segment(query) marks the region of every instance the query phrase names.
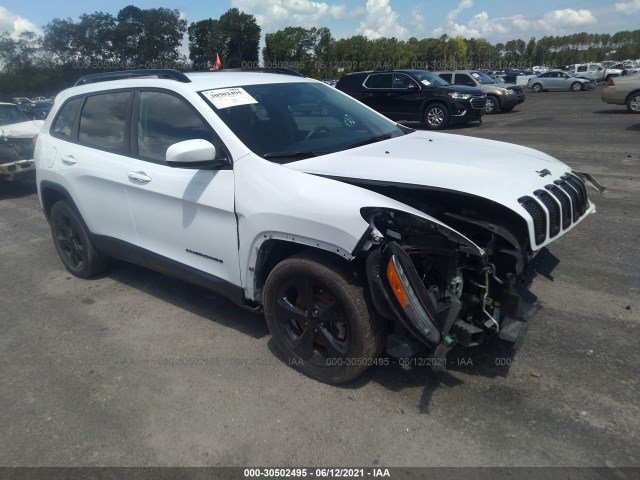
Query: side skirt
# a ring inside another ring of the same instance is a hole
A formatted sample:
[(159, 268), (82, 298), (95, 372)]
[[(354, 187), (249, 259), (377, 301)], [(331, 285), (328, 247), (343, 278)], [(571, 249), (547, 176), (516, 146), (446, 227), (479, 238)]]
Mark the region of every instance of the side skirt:
[(151, 269), (171, 276), (214, 292), (219, 294), (242, 306), (249, 306), (245, 298), (243, 288), (223, 279), (165, 257), (115, 238), (98, 235), (91, 235), (91, 240), (99, 251), (107, 255)]

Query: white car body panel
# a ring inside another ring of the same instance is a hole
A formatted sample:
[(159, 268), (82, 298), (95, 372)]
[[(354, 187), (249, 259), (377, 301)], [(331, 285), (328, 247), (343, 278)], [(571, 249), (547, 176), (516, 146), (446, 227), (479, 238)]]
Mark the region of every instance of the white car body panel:
[[(532, 195), (535, 190), (541, 189), (571, 170), (568, 166), (548, 155), (530, 148), (507, 143), (436, 132), (416, 132), (409, 135), (325, 156), (312, 158), (288, 164), (288, 168), (321, 175), (430, 187), (467, 193), (492, 200), (507, 207), (520, 215), (529, 225), (530, 238), (534, 238), (531, 217), (517, 200), (524, 195)], [(545, 169), (552, 174), (542, 177), (537, 172)], [(550, 242), (548, 235), (546, 242), (536, 246), (540, 248)], [(594, 211), (591, 204), (589, 212)]]
[[(129, 158), (125, 156), (98, 150), (55, 138), (45, 132), (47, 152), (43, 155), (35, 154), (37, 172), (47, 171), (46, 180), (59, 184), (67, 190), (73, 198), (84, 200), (76, 205), (92, 234), (113, 236), (131, 244), (137, 244), (138, 240), (126, 193), (127, 181), (126, 169)], [(43, 143), (38, 141), (36, 149)], [(46, 166), (39, 163), (46, 162)]]
[(236, 184), (236, 211), (238, 218), (239, 253), (243, 287), (247, 298), (254, 299), (254, 268), (259, 250), (264, 242), (271, 239), (280, 239), (330, 251), (347, 259), (352, 259), (352, 252), (369, 226), (360, 213), (362, 207), (378, 207), (400, 210), (442, 225), (443, 223), (407, 205), (368, 190), (330, 179), (297, 171), (288, 165), (283, 166), (263, 159), (254, 155), (250, 155), (235, 163), (234, 169)]
[(126, 190), (138, 237), (138, 244), (141, 248), (239, 285), (240, 279), (238, 264), (238, 245), (236, 219), (234, 209), (234, 172), (230, 170), (213, 171), (171, 167), (136, 159), (130, 158), (127, 165), (127, 176), (130, 172), (142, 174), (151, 180), (145, 181), (128, 178)]

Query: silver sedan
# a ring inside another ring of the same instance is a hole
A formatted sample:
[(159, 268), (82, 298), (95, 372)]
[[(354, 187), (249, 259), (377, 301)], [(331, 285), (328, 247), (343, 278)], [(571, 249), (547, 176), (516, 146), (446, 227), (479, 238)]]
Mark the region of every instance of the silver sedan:
[(568, 73), (561, 71), (550, 71), (538, 75), (529, 79), (527, 86), (534, 92), (538, 92), (550, 90), (567, 91), (593, 90), (595, 87), (595, 82), (585, 78), (575, 77)]

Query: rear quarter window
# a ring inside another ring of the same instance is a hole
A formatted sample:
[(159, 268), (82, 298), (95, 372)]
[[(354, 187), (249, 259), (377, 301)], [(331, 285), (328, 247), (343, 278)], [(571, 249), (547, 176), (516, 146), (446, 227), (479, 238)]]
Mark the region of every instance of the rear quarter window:
[(50, 131), (50, 134), (56, 137), (64, 139), (70, 139), (71, 137), (76, 116), (82, 100), (81, 98), (75, 98), (66, 102), (61, 108), (56, 118), (52, 124)]

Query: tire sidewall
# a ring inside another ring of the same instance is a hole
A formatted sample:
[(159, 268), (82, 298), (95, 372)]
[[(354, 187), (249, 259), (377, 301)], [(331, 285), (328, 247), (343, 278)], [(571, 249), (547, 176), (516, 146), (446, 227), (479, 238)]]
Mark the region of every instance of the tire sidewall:
[(626, 101), (627, 110), (631, 113), (636, 114), (640, 114), (640, 109), (636, 110), (632, 109), (631, 104), (631, 102), (635, 99), (640, 102), (640, 92), (633, 92), (628, 98), (627, 103)]
[(364, 359), (371, 358), (379, 353), (366, 348), (364, 339), (372, 335), (367, 330), (373, 327), (362, 316), (362, 304), (357, 304), (347, 291), (343, 288), (344, 276), (327, 266), (322, 265), (309, 259), (299, 259), (295, 264), (288, 259), (277, 265), (271, 272), (267, 280), (263, 294), (263, 304), (266, 321), (274, 342), (289, 364), (306, 375), (327, 383), (341, 383), (352, 379), (361, 374), (369, 366), (347, 365), (334, 366), (322, 367), (309, 363), (295, 353), (286, 340), (276, 313), (277, 301), (277, 295), (283, 283), (292, 277), (307, 277), (329, 289), (344, 310), (349, 332), (347, 352), (344, 359)]
[[(65, 201), (58, 201), (52, 207), (50, 213), (50, 226), (55, 248), (66, 269), (75, 276), (82, 278), (88, 278), (96, 274), (104, 268), (104, 258), (97, 252), (90, 239), (87, 231), (83, 223), (72, 207)], [(61, 216), (67, 217), (72, 224), (78, 235), (79, 240), (84, 248), (86, 253), (83, 263), (81, 268), (77, 268), (67, 263), (66, 256), (60, 247), (56, 239), (56, 219)]]

